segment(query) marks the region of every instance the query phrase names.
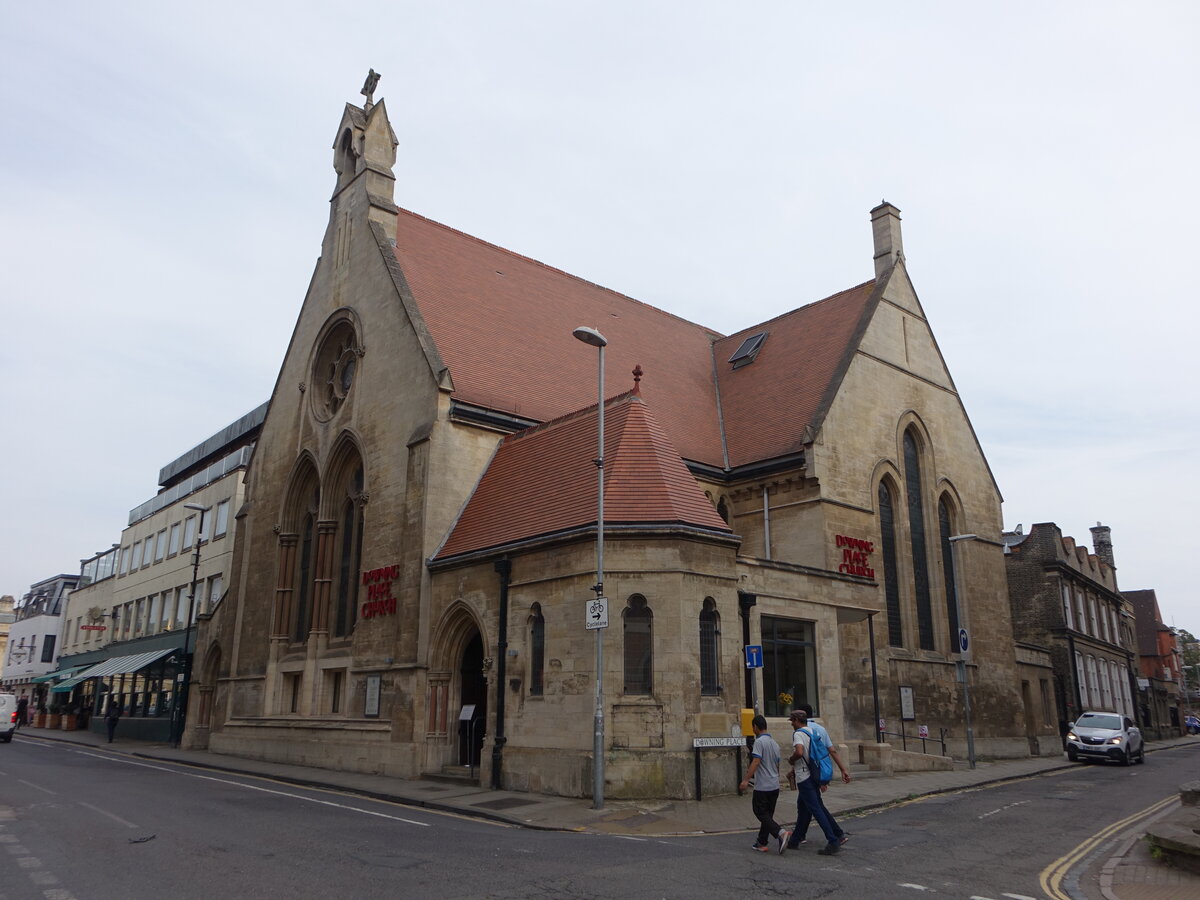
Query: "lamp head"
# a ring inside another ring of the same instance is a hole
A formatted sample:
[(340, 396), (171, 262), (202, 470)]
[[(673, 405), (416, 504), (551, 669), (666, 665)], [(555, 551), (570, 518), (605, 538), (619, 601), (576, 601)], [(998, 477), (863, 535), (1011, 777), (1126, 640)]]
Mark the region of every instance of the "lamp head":
[(195, 503), (184, 504), (184, 508), (200, 512), (207, 512), (211, 507)]
[(602, 348), (608, 344), (607, 339), (596, 329), (584, 326), (579, 326), (572, 333), (575, 338), (585, 343), (598, 348)]

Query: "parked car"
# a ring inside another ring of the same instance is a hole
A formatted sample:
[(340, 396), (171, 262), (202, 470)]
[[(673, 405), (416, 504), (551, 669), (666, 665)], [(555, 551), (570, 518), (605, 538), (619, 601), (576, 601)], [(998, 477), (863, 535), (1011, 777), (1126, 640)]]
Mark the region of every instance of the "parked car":
[(1127, 765), (1136, 760), (1139, 764), (1145, 761), (1143, 736), (1131, 719), (1115, 712), (1099, 711), (1089, 711), (1083, 713), (1070, 728), (1067, 734), (1066, 753), (1071, 761), (1094, 759), (1109, 760)]
[(12, 694), (0, 693), (0, 741), (7, 743), (11, 741), (17, 726), (17, 697)]
[(1185, 717), (1184, 723), (1188, 734), (1193, 735), (1200, 734), (1200, 718), (1194, 715), (1189, 715)]

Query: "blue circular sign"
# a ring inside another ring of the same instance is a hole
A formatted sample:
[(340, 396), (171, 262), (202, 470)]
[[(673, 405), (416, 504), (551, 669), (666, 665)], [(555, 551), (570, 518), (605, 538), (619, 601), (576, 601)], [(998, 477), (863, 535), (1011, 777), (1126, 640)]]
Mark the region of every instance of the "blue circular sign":
[(969, 644), (969, 638), (967, 630), (964, 628), (960, 628), (958, 634), (958, 640), (961, 654), (968, 652)]

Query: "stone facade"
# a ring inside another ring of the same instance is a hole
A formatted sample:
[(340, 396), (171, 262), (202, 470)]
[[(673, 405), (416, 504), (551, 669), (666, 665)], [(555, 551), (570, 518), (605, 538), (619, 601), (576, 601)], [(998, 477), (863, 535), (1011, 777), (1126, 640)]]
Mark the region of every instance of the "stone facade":
[(1052, 523), (1033, 524), (1029, 534), (1005, 533), (1007, 571), (1014, 632), (1018, 640), (1046, 649), (1052, 662), (1057, 731), (1062, 736), (1083, 711), (1091, 710), (1115, 711), (1135, 719), (1134, 619), (1132, 609), (1118, 591), (1108, 528), (1093, 528), (1096, 546), (1108, 556), (1108, 561), (1082, 547)]
[[(592, 790), (594, 637), (582, 620), (595, 578), (595, 514), (528, 540), (500, 537), (467, 553), (440, 555), (499, 453), (503, 436), (581, 408), (596, 384), (577, 345), (567, 347), (578, 366), (562, 362), (570, 328), (545, 338), (528, 319), (528, 373), (509, 387), (489, 328), (503, 329), (488, 285), (524, 300), (539, 292), (582, 322), (651, 315), (644, 305), (554, 272), (556, 293), (539, 280), (549, 269), (491, 246), (475, 271), (482, 241), (442, 229), (437, 253), (396, 247), (397, 224), (414, 221), (392, 201), (397, 140), (382, 103), (346, 108), (333, 149), (337, 181), (321, 255), (299, 315), (250, 467), (238, 519), (229, 598), (201, 628), (195, 683), (211, 697), (211, 715), (189, 741), (230, 754), (407, 777), (463, 765), (503, 787), (580, 796)], [(683, 521), (639, 521), (606, 528), (605, 590), (611, 625), (603, 634), (607, 792), (613, 797), (692, 796), (695, 736), (739, 736), (740, 709), (754, 704), (782, 724), (788, 700), (811, 703), (838, 740), (874, 742), (877, 718), (900, 722), (900, 687), (912, 688), (915, 723), (949, 730), (952, 753), (965, 749), (960, 687), (955, 677), (958, 627), (968, 627), (978, 752), (1001, 757), (1026, 754), (1031, 702), (1021, 703), (1020, 673), (1046, 667), (1035, 647), (1018, 661), (1007, 600), (998, 490), (907, 274), (895, 206), (874, 210), (876, 280), (728, 339), (652, 310), (667, 362), (643, 402), (692, 474), (688, 484), (671, 481), (675, 495), (706, 495), (729, 529)], [(781, 354), (815, 326), (829, 329), (826, 387), (810, 387), (812, 416), (789, 419), (791, 397), (770, 393)], [(729, 759), (717, 752), (701, 754), (704, 794), (732, 789)], [(729, 352), (757, 330), (768, 336), (762, 350), (721, 369)], [(715, 402), (714, 369), (720, 380), (725, 433), (706, 445)], [(762, 644), (767, 664), (748, 680), (742, 648)], [(970, 534), (956, 562), (948, 538)], [(678, 345), (700, 343), (700, 355), (684, 359)], [(498, 513), (519, 519), (537, 500)], [(470, 368), (484, 375), (465, 391)]]

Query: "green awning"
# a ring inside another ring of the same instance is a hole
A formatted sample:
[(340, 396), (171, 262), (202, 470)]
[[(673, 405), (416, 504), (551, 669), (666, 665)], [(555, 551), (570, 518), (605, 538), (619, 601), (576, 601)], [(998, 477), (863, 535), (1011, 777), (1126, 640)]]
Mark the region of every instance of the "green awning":
[(167, 656), (177, 652), (177, 648), (169, 648), (112, 658), (87, 668), (53, 687), (50, 691), (60, 693), (72, 690), (78, 683), (91, 678), (120, 674), (133, 673)]
[(47, 674), (36, 676), (31, 679), (31, 683), (44, 683), (64, 679), (69, 677), (80, 670), (86, 668), (86, 666), (71, 666)]

